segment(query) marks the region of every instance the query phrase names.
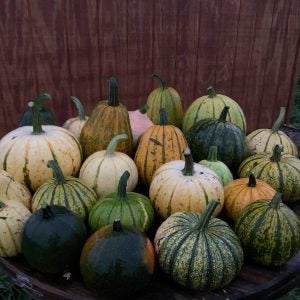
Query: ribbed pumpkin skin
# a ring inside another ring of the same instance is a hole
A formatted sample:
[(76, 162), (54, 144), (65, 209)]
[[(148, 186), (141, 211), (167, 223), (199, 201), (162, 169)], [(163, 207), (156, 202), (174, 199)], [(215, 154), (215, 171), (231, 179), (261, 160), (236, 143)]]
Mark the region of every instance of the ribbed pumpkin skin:
[(0, 200), (7, 206), (0, 209), (0, 256), (9, 257), (17, 256), (21, 251), (21, 236), (24, 225), (29, 217), (31, 216), (31, 212), (21, 203), (13, 200)]
[(26, 186), (18, 182), (4, 170), (0, 170), (0, 199), (3, 200), (15, 200), (20, 202), (25, 205), (29, 210), (31, 206), (31, 200), (32, 196), (30, 192)]
[(281, 203), (278, 209), (270, 206), (270, 199), (263, 200), (261, 199), (248, 205), (242, 212), (236, 223), (235, 230), (241, 242), (246, 255), (253, 260), (264, 265), (273, 266), (280, 266), (286, 262), (300, 250), (300, 223), (297, 216), (295, 214), (289, 207)]
[(224, 200), (224, 195), (223, 186), (215, 172), (208, 168), (194, 162), (194, 169), (195, 173), (191, 176), (185, 176), (182, 171), (185, 166), (185, 162), (182, 160), (175, 160), (164, 164), (156, 171), (151, 182), (149, 192), (149, 197), (153, 204), (157, 213), (164, 219), (176, 212), (183, 211), (187, 211), (202, 212), (205, 208), (210, 200), (216, 198), (220, 200), (220, 205), (214, 210), (214, 216), (217, 216), (220, 212), (222, 208)]
[(139, 143), (138, 147), (136, 151), (134, 160), (136, 165), (138, 169), (139, 177), (144, 184), (148, 186), (150, 185), (154, 172), (163, 164), (170, 161), (184, 159), (183, 153), (183, 149), (188, 146), (185, 138), (181, 130), (175, 126), (171, 125), (153, 125), (144, 132)]
[(218, 119), (206, 119), (201, 121), (200, 121), (191, 127), (186, 134), (186, 138), (193, 155), (195, 161), (199, 161), (205, 159), (208, 155), (210, 146), (214, 145), (218, 147), (218, 159), (226, 164), (231, 171), (234, 172), (245, 157), (245, 135), (241, 129), (232, 123), (219, 121)]
[(257, 154), (247, 158), (243, 161), (239, 167), (238, 172), (239, 177), (247, 177), (248, 172), (252, 172), (258, 180), (259, 179), (266, 181), (271, 187), (273, 187), (275, 190), (283, 193), (283, 201), (289, 202), (293, 202), (299, 200), (300, 196), (300, 160), (296, 157), (289, 154), (283, 154), (279, 162), (275, 162), (271, 160), (270, 154)]
[(79, 117), (74, 117), (67, 120), (65, 122), (62, 126), (64, 128), (68, 130), (78, 139), (80, 138), (80, 135), (83, 127), (88, 119), (88, 116), (85, 116), (85, 120), (80, 120)]
[(240, 215), (244, 207), (253, 202), (258, 200), (265, 199), (272, 199), (276, 192), (269, 184), (262, 180), (256, 180), (256, 186), (248, 186), (249, 180), (248, 178), (242, 178), (240, 179), (236, 179), (232, 181), (224, 187), (224, 199), (225, 197), (224, 206), (224, 210), (227, 216), (231, 218), (234, 221), (236, 221)]
[(0, 142), (0, 168), (6, 171), (10, 174), (18, 181), (24, 184), (30, 189), (34, 191), (45, 182), (53, 177), (52, 171), (47, 166), (48, 160), (56, 159), (65, 175), (77, 175), (81, 164), (82, 158), (81, 146), (76, 138), (67, 130), (58, 126), (46, 125), (41, 127), (44, 132), (38, 135), (32, 134), (33, 126), (27, 126), (21, 127), (10, 132), (3, 137)]
[(41, 209), (32, 214), (26, 223), (23, 230), (21, 243), (22, 247), (22, 253), (30, 265), (37, 270), (43, 273), (51, 274), (62, 273), (72, 270), (77, 266), (81, 251), (82, 248), (88, 236), (85, 224), (77, 217), (66, 208), (61, 206), (51, 205), (50, 208), (53, 214), (48, 217), (44, 217), (43, 212), (44, 209)]
[(113, 225), (110, 224), (95, 232), (87, 241), (82, 250), (80, 261), (80, 270), (85, 284), (90, 288), (96, 291), (100, 297), (106, 296), (111, 297), (115, 297), (115, 299), (122, 299), (144, 289), (148, 285), (154, 270), (154, 249), (149, 239), (138, 231), (124, 227), (121, 231), (113, 230)]
[(164, 221), (158, 229), (155, 236), (154, 242), (155, 250), (158, 256), (159, 265), (165, 273), (178, 283), (189, 288), (201, 290), (212, 290), (224, 287), (240, 272), (243, 262), (243, 252), (239, 240), (228, 224), (221, 220), (216, 218), (211, 218), (206, 231), (202, 232), (195, 228), (200, 218), (201, 213), (191, 212), (177, 212)]
[(106, 149), (109, 143), (114, 136), (124, 133), (128, 135), (128, 139), (121, 142), (117, 145), (116, 151), (123, 152), (130, 156), (132, 152), (132, 148), (133, 140), (128, 112), (125, 106), (120, 103), (118, 106), (113, 106), (109, 105), (108, 101), (104, 100), (99, 102), (93, 110), (89, 118), (86, 122), (82, 129), (80, 137), (80, 142), (82, 146), (84, 158), (86, 158), (95, 152)]
[(225, 106), (230, 107), (226, 120), (235, 124), (246, 134), (246, 120), (243, 112), (241, 108), (236, 101), (224, 95), (218, 94), (216, 96), (211, 98), (207, 95), (200, 97), (193, 101), (191, 105), (187, 109), (184, 115), (182, 128), (185, 135), (189, 129), (196, 123), (201, 120), (208, 118), (218, 118), (221, 112)]
[(77, 178), (70, 176), (65, 177), (66, 182), (63, 184), (58, 184), (55, 177), (40, 186), (33, 196), (32, 201), (32, 211), (34, 212), (41, 208), (43, 204), (54, 205), (58, 205), (63, 206), (67, 208), (83, 220), (87, 218), (90, 211), (97, 200), (97, 196), (95, 192), (90, 188), (84, 184)]

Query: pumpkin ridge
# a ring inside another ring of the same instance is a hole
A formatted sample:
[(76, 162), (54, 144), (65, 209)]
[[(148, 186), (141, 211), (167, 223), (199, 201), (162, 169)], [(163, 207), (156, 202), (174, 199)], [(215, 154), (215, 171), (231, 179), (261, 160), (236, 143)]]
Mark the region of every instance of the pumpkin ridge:
[(6, 256), (4, 257), (8, 256), (8, 252), (7, 252), (5, 247), (4, 246), (4, 245), (1, 240), (0, 238), (0, 248), (3, 253), (3, 256)]
[(210, 288), (211, 286), (211, 282), (213, 282), (213, 280), (212, 275), (210, 271), (212, 267), (212, 263), (211, 250), (207, 239), (207, 235), (205, 234), (203, 235), (204, 239), (205, 247), (207, 251), (205, 251), (207, 254), (206, 260), (207, 258), (206, 265), (206, 274), (205, 278), (207, 279), (208, 285)]
[[(144, 222), (142, 228), (145, 228), (147, 223), (148, 223), (149, 219), (147, 216), (149, 215), (146, 209), (145, 210), (145, 206), (142, 205), (140, 201), (137, 202), (137, 203), (142, 210), (145, 217), (144, 218)], [(142, 198), (143, 200), (145, 199), (143, 198)]]
[[(270, 209), (267, 209), (260, 215), (258, 219), (255, 220), (255, 224), (251, 231), (250, 235), (249, 233), (249, 238), (250, 240), (254, 240), (255, 235), (259, 232), (259, 228), (264, 221), (266, 217), (267, 214), (268, 216), (269, 210), (272, 208), (268, 208)], [(262, 204), (262, 208), (264, 206), (263, 202)], [(249, 213), (248, 217), (250, 215)]]
[(205, 200), (206, 205), (208, 205), (209, 201), (209, 198), (206, 191), (205, 186), (204, 188), (202, 182), (199, 181), (199, 179), (196, 183), (201, 189), (203, 192), (203, 193)]
[[(8, 226), (8, 222), (4, 222), (4, 223), (6, 226), (9, 233), (10, 238), (14, 245), (15, 250), (19, 251), (18, 250), (19, 248), (15, 239), (14, 238), (13, 232), (12, 231), (9, 225)], [(19, 214), (19, 211), (14, 208), (13, 208), (16, 213)], [(9, 216), (8, 217), (9, 219)]]
[[(294, 225), (293, 227), (288, 216), (285, 209), (282, 209), (281, 212), (282, 213), (281, 218), (284, 214), (285, 218), (284, 221), (286, 221), (287, 225), (289, 228), (289, 232), (292, 232), (292, 234), (294, 237), (296, 233), (295, 230)], [(297, 244), (297, 243), (296, 239), (292, 239), (292, 242), (291, 249), (295, 249), (295, 247), (294, 243)], [(299, 241), (298, 242), (299, 244)]]
[(175, 183), (171, 192), (171, 195), (170, 200), (168, 204), (167, 211), (167, 215), (170, 215), (172, 211), (170, 210), (172, 210), (171, 205), (173, 198), (173, 196), (177, 186)]
[(261, 169), (259, 171), (256, 177), (256, 178), (260, 178), (262, 175), (264, 171), (267, 167), (271, 166), (273, 162), (271, 160), (266, 162), (265, 163)]
[[(86, 192), (81, 183), (77, 181), (72, 181), (72, 184), (68, 184), (68, 188), (70, 191), (70, 196), (72, 196), (74, 207), (77, 203), (76, 200), (79, 200), (80, 203), (82, 208), (83, 208), (86, 216), (88, 215), (89, 211), (85, 201), (83, 201), (82, 196), (83, 195), (90, 201), (91, 199), (87, 193)], [(82, 192), (82, 194), (79, 193)], [(75, 197), (76, 194), (76, 199)], [(75, 187), (76, 185), (76, 189)]]
[(133, 225), (134, 227), (138, 226), (136, 224), (135, 216), (133, 212), (130, 204), (128, 202), (130, 201), (123, 201), (121, 205), (123, 208), (123, 204), (125, 205), (131, 216), (131, 218), (133, 222), (132, 226)]
[[(92, 187), (95, 192), (98, 190), (98, 181), (100, 173), (100, 170), (103, 163), (104, 163), (105, 157), (104, 157), (98, 165), (97, 168), (97, 170), (94, 180)], [(95, 159), (96, 161), (96, 158)]]
[(269, 142), (272, 136), (272, 132), (270, 133), (269, 134), (269, 135), (265, 143), (265, 146), (263, 152), (266, 152)]
[[(227, 113), (226, 118), (226, 120), (228, 116), (228, 121), (231, 122), (231, 113), (230, 115), (231, 110), (229, 109)], [(225, 103), (227, 102), (222, 98), (220, 94), (218, 96), (221, 100), (222, 104), (223, 102), (224, 107), (229, 105)]]
[[(116, 201), (114, 201), (113, 206), (112, 204), (111, 209), (107, 216), (106, 222), (107, 224), (111, 223), (111, 217), (112, 213), (116, 206), (118, 202)], [(104, 200), (106, 200), (105, 198)]]
[(195, 124), (197, 120), (200, 113), (200, 110), (203, 103), (201, 103), (198, 107), (196, 113), (194, 117), (193, 123), (191, 124)]

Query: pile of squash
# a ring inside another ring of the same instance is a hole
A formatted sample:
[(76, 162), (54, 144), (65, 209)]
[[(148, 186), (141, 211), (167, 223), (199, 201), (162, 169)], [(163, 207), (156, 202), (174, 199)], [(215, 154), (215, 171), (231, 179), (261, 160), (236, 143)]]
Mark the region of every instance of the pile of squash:
[(184, 113), (181, 98), (176, 90), (168, 85), (161, 75), (153, 74), (161, 85), (150, 93), (146, 104), (135, 111), (129, 111), (119, 100), (117, 79), (110, 77), (108, 99), (99, 101), (89, 116), (85, 115), (83, 104), (75, 96), (70, 97), (78, 110), (78, 116), (67, 120), (62, 126), (55, 125), (54, 113), (44, 108), (44, 102), (52, 99), (48, 93), (38, 95), (34, 101), (29, 102), (18, 128), (6, 134), (0, 141), (0, 256), (7, 257), (22, 255), (34, 270), (46, 274), (62, 274), (79, 269), (85, 285), (100, 296), (111, 297), (130, 296), (145, 289), (152, 279), (155, 268), (160, 268), (170, 279), (186, 288), (201, 290), (216, 290), (225, 287), (240, 273), (245, 258), (266, 266), (281, 266), (298, 253), (300, 246), (300, 220), (288, 205), (300, 199), (300, 162), (296, 147), (290, 138), (279, 130), (284, 121), (285, 109), (281, 109), (272, 129), (259, 129), (246, 135), (246, 118), (238, 103), (225, 95), (217, 94), (213, 87), (208, 87), (208, 95), (196, 99)]

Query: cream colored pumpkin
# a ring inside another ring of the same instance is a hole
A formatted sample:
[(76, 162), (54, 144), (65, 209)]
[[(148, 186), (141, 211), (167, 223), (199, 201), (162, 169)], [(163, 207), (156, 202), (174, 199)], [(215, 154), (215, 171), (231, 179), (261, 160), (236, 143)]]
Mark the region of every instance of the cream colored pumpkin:
[(21, 235), (24, 225), (28, 219), (31, 215), (31, 212), (21, 203), (17, 201), (11, 200), (0, 200), (0, 256), (9, 257), (17, 256), (21, 251)]
[(213, 214), (216, 217), (220, 212), (224, 202), (224, 192), (223, 185), (218, 176), (214, 171), (202, 165), (193, 162), (191, 154), (189, 149), (184, 149), (184, 155), (186, 161), (178, 160), (167, 162), (157, 169), (150, 184), (149, 197), (153, 204), (158, 214), (164, 219), (165, 219), (175, 212), (184, 211), (202, 212), (206, 207), (209, 202), (213, 199), (219, 199), (220, 204), (215, 210)]
[(114, 151), (118, 143), (128, 138), (126, 134), (121, 134), (114, 137), (110, 142), (106, 150), (98, 151), (89, 156), (84, 162), (80, 170), (79, 177), (83, 183), (94, 189), (98, 196), (102, 197), (104, 194), (117, 191), (117, 189), (121, 175), (127, 170), (130, 174), (130, 176), (127, 185), (126, 191), (129, 192), (134, 190), (138, 181), (138, 170), (133, 160), (126, 153)]
[(10, 174), (3, 170), (0, 170), (0, 199), (5, 200), (15, 200), (20, 202), (25, 205), (29, 210), (31, 206), (31, 200), (32, 196), (28, 188), (24, 185), (15, 180)]

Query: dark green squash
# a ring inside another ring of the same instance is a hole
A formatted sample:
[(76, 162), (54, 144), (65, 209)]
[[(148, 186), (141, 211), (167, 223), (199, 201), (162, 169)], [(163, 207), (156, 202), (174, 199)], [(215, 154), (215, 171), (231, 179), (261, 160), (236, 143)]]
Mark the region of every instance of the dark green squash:
[(218, 147), (218, 159), (227, 165), (232, 172), (235, 173), (239, 165), (245, 156), (246, 150), (245, 134), (238, 126), (225, 120), (229, 109), (229, 107), (225, 106), (222, 111), (219, 119), (211, 118), (205, 119), (198, 122), (189, 129), (186, 134), (187, 141), (192, 152), (195, 161), (199, 161), (207, 158), (209, 153), (210, 146), (214, 145)]
[(24, 226), (21, 241), (21, 251), (30, 266), (42, 273), (52, 274), (63, 273), (72, 270), (77, 266), (82, 248), (87, 238), (87, 231), (84, 223), (64, 206), (51, 205), (42, 208), (33, 213)]
[(149, 239), (139, 231), (122, 226), (120, 220), (115, 220), (113, 224), (108, 225), (95, 232), (87, 241), (82, 250), (80, 261), (80, 269), (83, 280), (87, 287), (95, 291), (101, 297), (113, 297), (117, 299), (123, 299), (145, 289), (151, 279), (154, 269), (154, 249)]

